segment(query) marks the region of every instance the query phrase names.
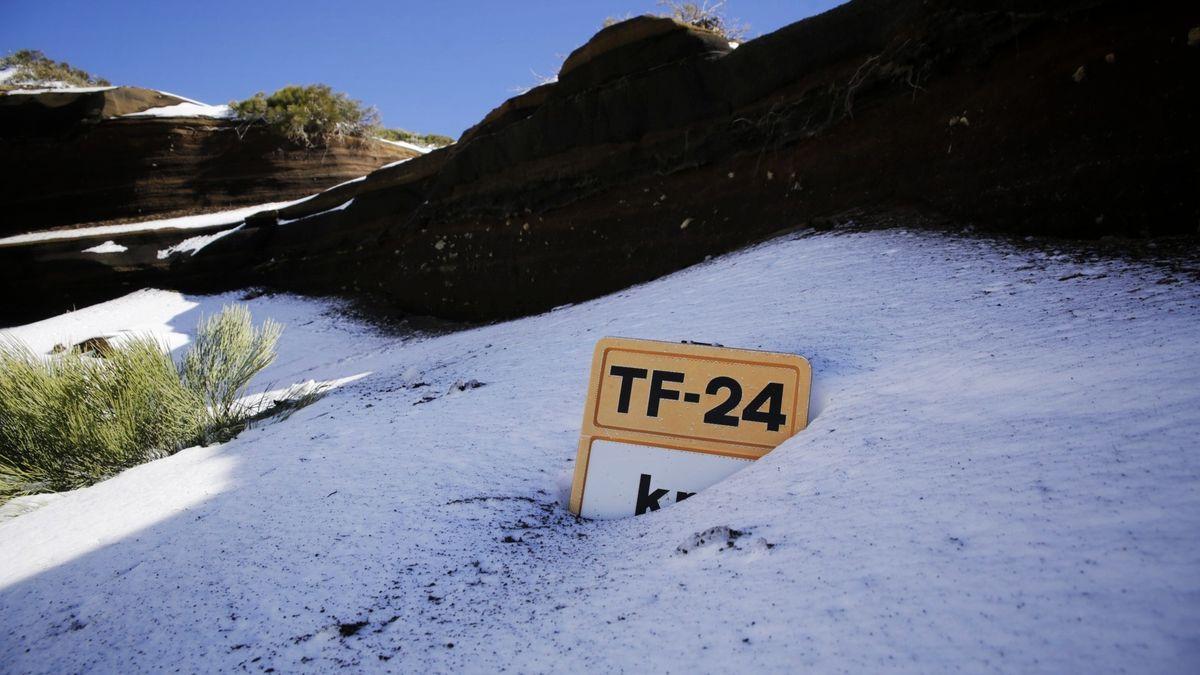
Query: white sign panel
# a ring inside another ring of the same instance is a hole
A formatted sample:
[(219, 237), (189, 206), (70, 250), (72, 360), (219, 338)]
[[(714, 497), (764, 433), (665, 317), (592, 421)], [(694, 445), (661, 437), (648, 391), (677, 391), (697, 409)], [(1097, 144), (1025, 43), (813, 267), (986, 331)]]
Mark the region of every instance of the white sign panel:
[(587, 518), (608, 519), (638, 515), (684, 499), (749, 465), (753, 460), (596, 439), (592, 441), (588, 469), (588, 487), (583, 496), (580, 515)]

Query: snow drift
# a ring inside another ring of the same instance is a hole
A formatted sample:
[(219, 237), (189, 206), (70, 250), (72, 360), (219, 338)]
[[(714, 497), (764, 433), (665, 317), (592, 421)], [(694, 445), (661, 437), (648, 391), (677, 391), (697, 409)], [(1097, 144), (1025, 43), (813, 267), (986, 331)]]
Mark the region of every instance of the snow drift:
[[(331, 303), (279, 295), (246, 299), (255, 316), (286, 323), (278, 360), (255, 385), (361, 376), (287, 420), (254, 428), (228, 444), (184, 450), (0, 524), (0, 648), (11, 671), (247, 670), (548, 671), (834, 671), (1194, 671), (1200, 655), (1200, 462), (1195, 441), (1200, 425), (1200, 297), (1196, 285), (1155, 266), (1089, 259), (983, 241), (895, 231), (797, 237), (769, 242), (603, 298), (530, 318), (449, 333), (383, 331), (348, 318)], [(573, 457), (592, 346), (603, 335), (695, 340), (804, 354), (815, 367), (810, 427), (741, 473), (679, 504), (634, 520), (577, 522), (558, 503), (557, 484)], [(240, 297), (145, 292), (10, 331), (35, 347), (123, 329), (156, 331), (175, 348), (185, 343), (199, 315)]]

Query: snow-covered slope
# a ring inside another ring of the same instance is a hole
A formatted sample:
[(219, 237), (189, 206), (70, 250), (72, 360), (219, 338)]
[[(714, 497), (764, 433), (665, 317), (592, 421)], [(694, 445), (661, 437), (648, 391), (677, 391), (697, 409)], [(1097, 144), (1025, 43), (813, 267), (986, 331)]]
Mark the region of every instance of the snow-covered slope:
[[(256, 388), (362, 376), (285, 421), (260, 426), (224, 445), (185, 450), (0, 524), (0, 648), (6, 669), (14, 672), (383, 669), (401, 671), (904, 671), (1195, 672), (1200, 655), (1200, 292), (1155, 267), (1071, 258), (928, 234), (874, 232), (780, 239), (602, 299), (526, 319), (437, 336), (384, 333), (342, 316), (330, 303), (277, 295), (247, 300), (258, 320), (270, 316), (287, 323), (279, 361), (257, 379)], [(815, 366), (810, 427), (746, 470), (678, 505), (626, 521), (576, 522), (558, 504), (561, 477), (574, 456), (591, 348), (604, 335), (695, 340), (805, 354)], [(158, 325), (180, 347), (201, 314), (239, 296), (193, 297), (149, 291), (12, 331), (40, 349), (93, 334)], [(725, 524), (745, 534), (731, 541), (696, 545), (696, 533)], [(486, 386), (460, 391), (456, 384), (472, 378)]]

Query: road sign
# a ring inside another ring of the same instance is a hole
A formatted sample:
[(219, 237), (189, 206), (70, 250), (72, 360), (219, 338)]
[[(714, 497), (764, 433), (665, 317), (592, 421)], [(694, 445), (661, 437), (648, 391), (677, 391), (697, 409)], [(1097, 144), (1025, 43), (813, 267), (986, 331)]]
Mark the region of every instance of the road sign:
[(570, 511), (588, 518), (610, 518), (641, 514), (689, 497), (759, 458), (806, 426), (812, 369), (802, 356), (686, 343), (674, 343), (606, 337), (596, 344), (570, 499)]

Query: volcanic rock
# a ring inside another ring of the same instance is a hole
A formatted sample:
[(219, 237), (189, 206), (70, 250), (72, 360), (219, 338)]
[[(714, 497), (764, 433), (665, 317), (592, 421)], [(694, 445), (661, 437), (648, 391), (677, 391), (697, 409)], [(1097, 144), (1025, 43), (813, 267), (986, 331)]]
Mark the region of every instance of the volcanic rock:
[(376, 140), (339, 141), (326, 148), (309, 149), (285, 140), (262, 125), (239, 124), (229, 119), (198, 117), (124, 117), (133, 113), (185, 103), (185, 98), (130, 86), (79, 91), (47, 91), (31, 94), (0, 95), (0, 164), (15, 168), (0, 183), (0, 201), (7, 217), (0, 219), (0, 235), (99, 222), (173, 216), (283, 200), (311, 194), (394, 161), (417, 156), (417, 152)]

